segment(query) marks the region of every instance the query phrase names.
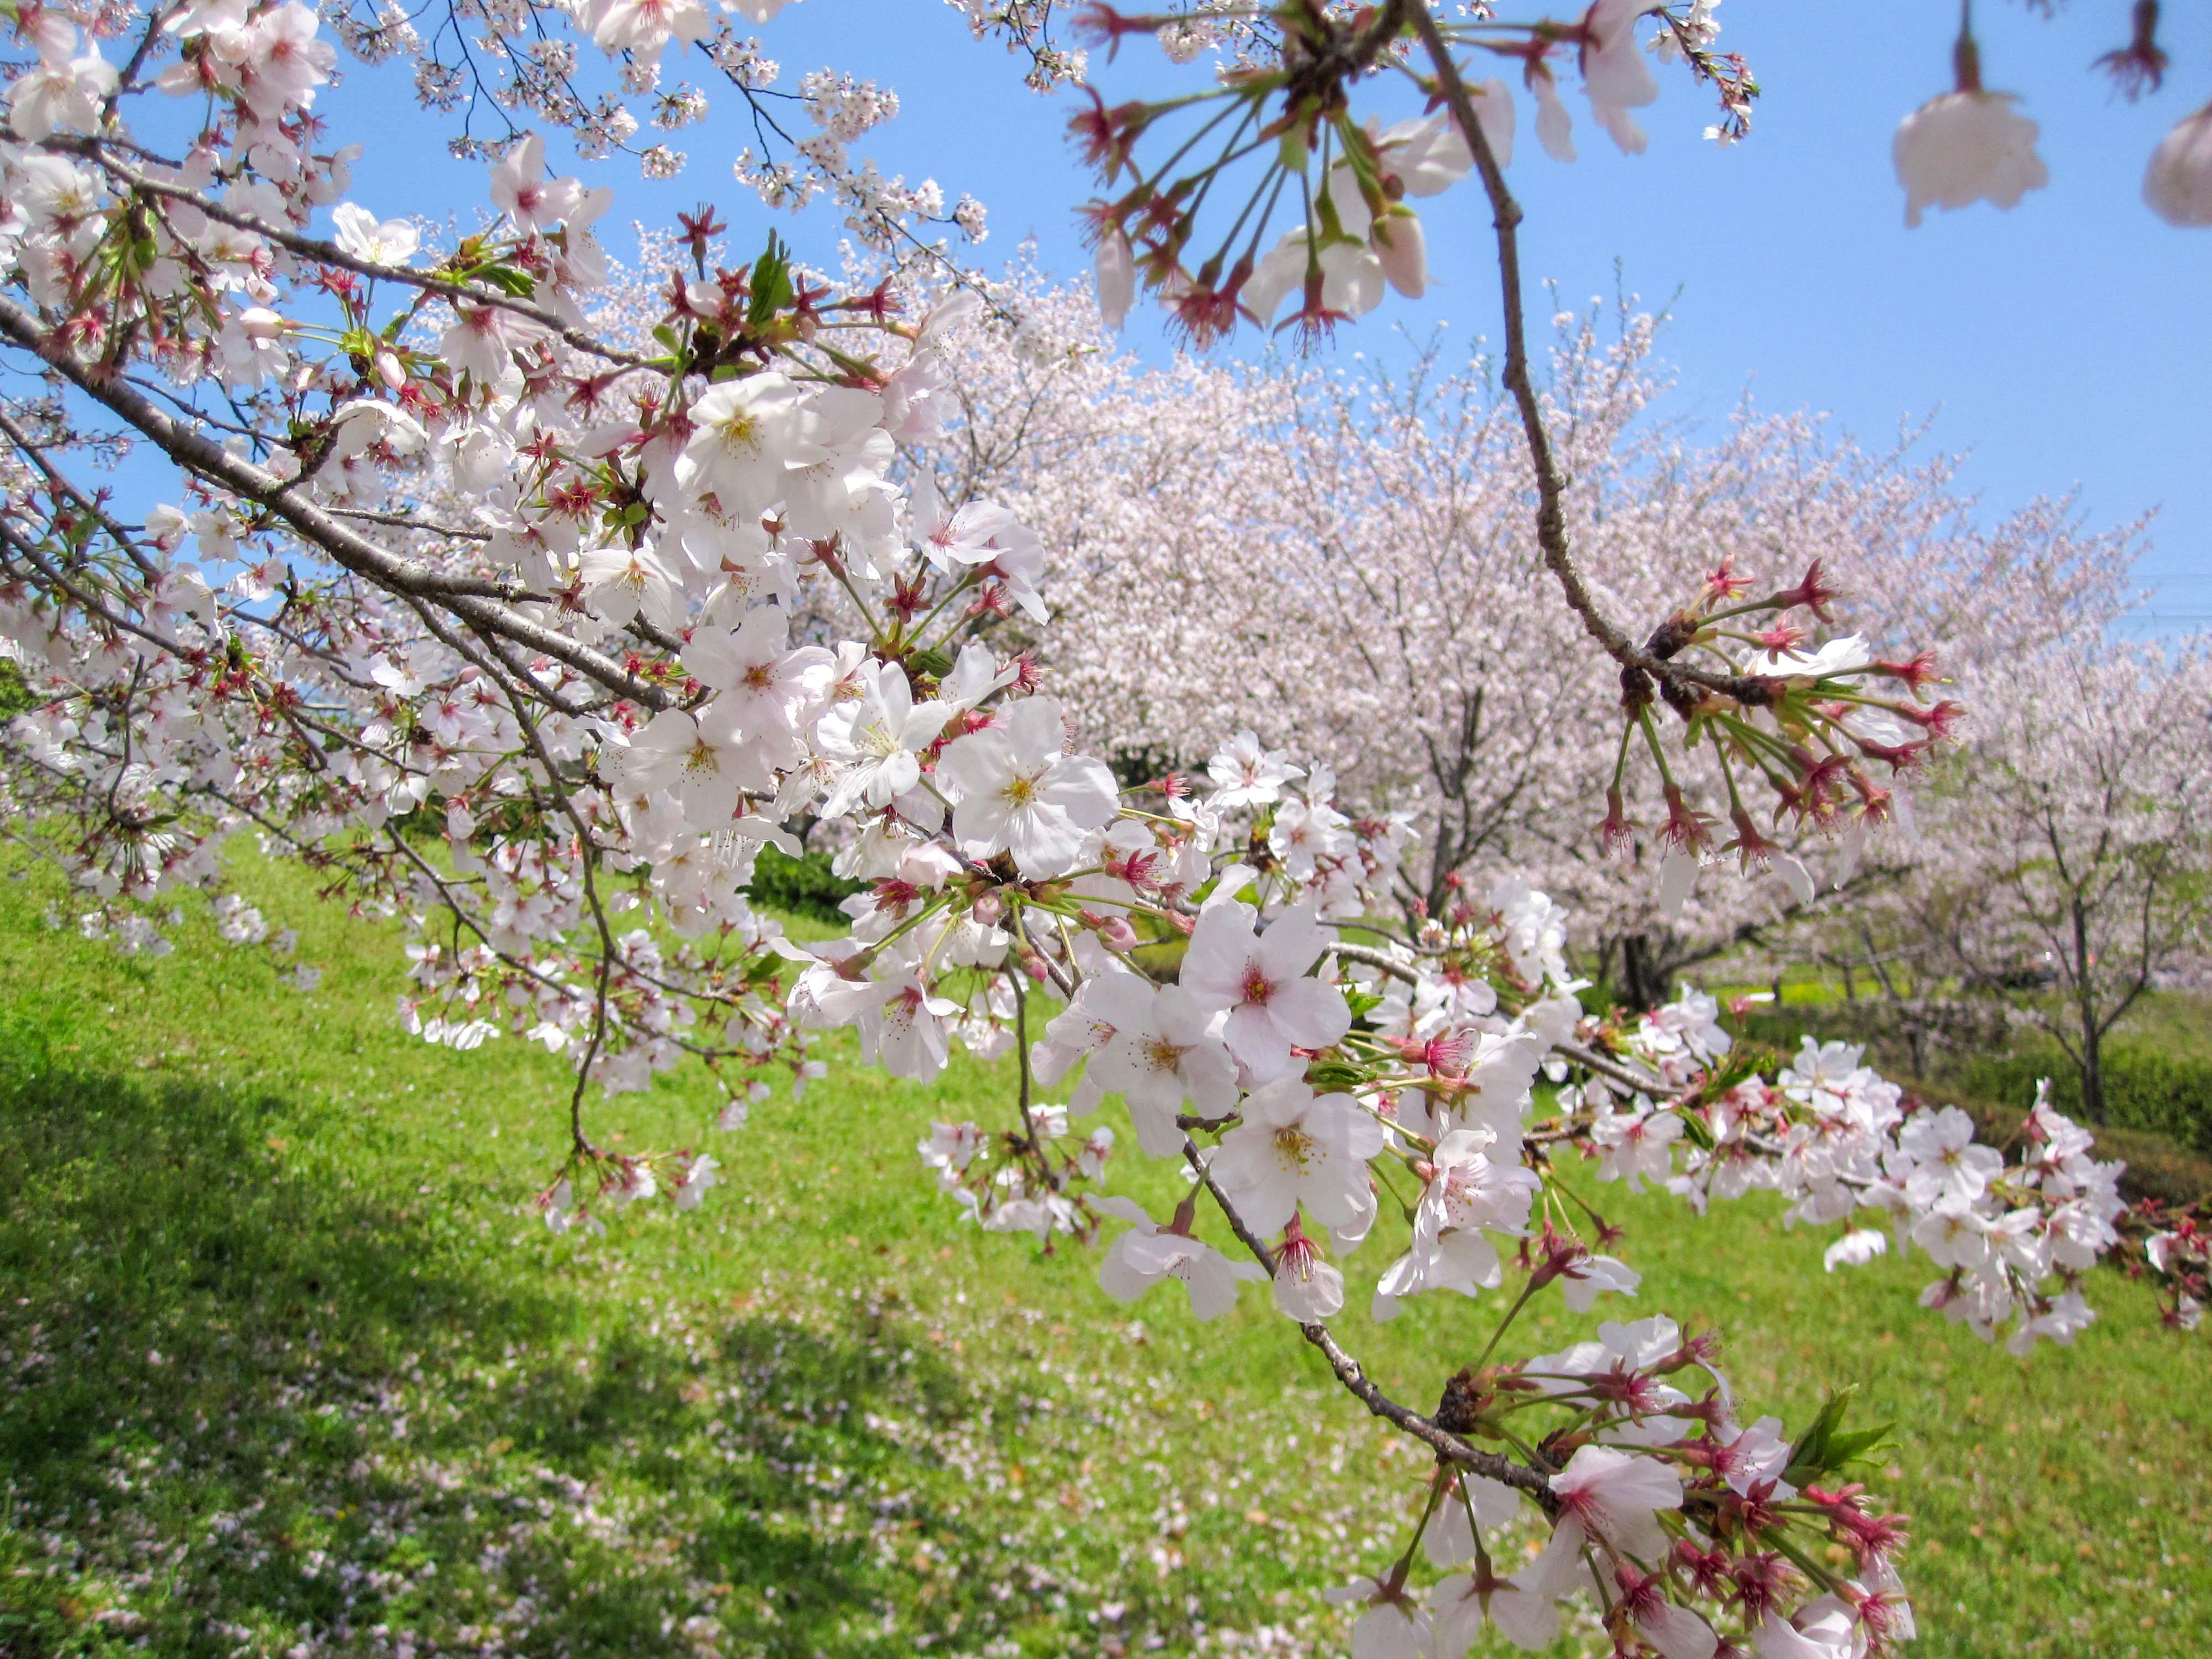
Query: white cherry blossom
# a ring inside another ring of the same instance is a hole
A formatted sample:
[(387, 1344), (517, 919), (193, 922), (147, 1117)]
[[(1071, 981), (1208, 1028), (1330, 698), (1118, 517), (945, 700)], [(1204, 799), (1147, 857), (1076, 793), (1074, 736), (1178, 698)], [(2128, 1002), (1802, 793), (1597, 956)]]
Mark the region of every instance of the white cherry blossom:
[(869, 661), (859, 672), (859, 697), (833, 704), (817, 726), (817, 738), (823, 752), (842, 766), (836, 785), (822, 810), (824, 817), (838, 817), (861, 802), (879, 809), (916, 787), (921, 777), (920, 755), (935, 742), (951, 715), (951, 709), (935, 699), (915, 702), (908, 677), (897, 665)]
[(2160, 140), (2146, 167), (2142, 188), (2143, 199), (2161, 218), (2176, 226), (2197, 228), (2212, 225), (2212, 106), (2184, 118)]
[(420, 244), (419, 234), (413, 223), (399, 219), (379, 222), (371, 211), (351, 202), (338, 204), (331, 212), (338, 246), (357, 258), (381, 264), (407, 264), (412, 262)]
[(1234, 1062), (1223, 1042), (1208, 1033), (1206, 1016), (1189, 994), (1176, 985), (1154, 988), (1138, 975), (1101, 975), (1088, 982), (1091, 1002), (1114, 1032), (1090, 1061), (1086, 1078), (1099, 1089), (1123, 1094), (1142, 1149), (1153, 1157), (1181, 1158), (1185, 1133), (1175, 1121), (1186, 1101), (1200, 1117), (1221, 1118), (1235, 1109), (1238, 1097)]
[(1093, 1208), (1135, 1224), (1117, 1238), (1100, 1265), (1100, 1286), (1120, 1302), (1133, 1302), (1162, 1279), (1172, 1278), (1183, 1283), (1194, 1316), (1200, 1319), (1218, 1318), (1235, 1307), (1237, 1284), (1266, 1279), (1266, 1272), (1249, 1261), (1231, 1261), (1209, 1243), (1158, 1227), (1134, 1200), (1117, 1196), (1095, 1200)]
[(2050, 173), (2035, 150), (2039, 125), (2015, 112), (2012, 94), (1961, 90), (1933, 98), (1900, 124), (1893, 145), (1897, 177), (1907, 193), (1905, 224), (1917, 228), (1925, 208), (1932, 204), (1953, 211), (1984, 199), (2006, 210), (2016, 205), (2027, 191), (2047, 185)]
[(1650, 1565), (1663, 1561), (1668, 1547), (1667, 1535), (1656, 1519), (1658, 1512), (1680, 1509), (1683, 1489), (1679, 1477), (1664, 1463), (1612, 1447), (1586, 1444), (1577, 1450), (1564, 1469), (1550, 1477), (1549, 1484), (1561, 1506), (1560, 1528), (1574, 1526)]
[(1064, 754), (1065, 732), (1058, 702), (1041, 696), (1013, 703), (1003, 726), (991, 726), (949, 743), (939, 758), (936, 777), (953, 803), (953, 834), (963, 854), (980, 860), (1006, 851), (1024, 876), (1035, 879), (1066, 873), (1085, 848), (1085, 832), (1103, 828), (1115, 813), (1118, 794), (1110, 772), (1095, 757)]
[(1209, 1169), (1249, 1224), (1265, 1233), (1286, 1225), (1301, 1207), (1324, 1226), (1350, 1225), (1358, 1218), (1367, 1190), (1366, 1161), (1383, 1149), (1381, 1126), (1347, 1094), (1318, 1094), (1297, 1078), (1281, 1078), (1246, 1097), (1239, 1125), (1226, 1133)]

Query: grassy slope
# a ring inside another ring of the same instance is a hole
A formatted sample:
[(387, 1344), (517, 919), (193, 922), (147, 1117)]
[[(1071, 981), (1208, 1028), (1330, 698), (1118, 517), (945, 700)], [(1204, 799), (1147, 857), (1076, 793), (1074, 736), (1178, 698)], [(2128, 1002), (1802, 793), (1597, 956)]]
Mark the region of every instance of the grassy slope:
[(2180, 1055), (2212, 1059), (2212, 994), (2177, 992), (2149, 994), (2124, 1018), (2118, 1031), (2126, 1038), (2155, 1045)]
[[(1335, 1651), (1320, 1587), (1386, 1559), (1419, 1464), (1358, 1416), (1255, 1290), (1233, 1318), (1200, 1327), (1167, 1291), (1127, 1310), (1095, 1291), (1091, 1255), (977, 1234), (933, 1194), (908, 1150), (930, 1115), (984, 1110), (981, 1069), (964, 1061), (928, 1089), (839, 1066), (799, 1106), (779, 1096), (714, 1148), (732, 1176), (698, 1216), (629, 1220), (605, 1242), (553, 1238), (520, 1210), (557, 1146), (559, 1066), (507, 1039), (462, 1056), (411, 1043), (389, 1018), (398, 956), (390, 934), (319, 913), (289, 872), (252, 871), (249, 890), (328, 975), (307, 999), (190, 922), (178, 957), (130, 962), (40, 921), (58, 890), (39, 874), (0, 887), (0, 1653), (557, 1651), (580, 1655)], [(1907, 1570), (1922, 1603), (1921, 1655), (2181, 1655), (2212, 1648), (2212, 1394), (2201, 1343), (2149, 1329), (2142, 1291), (2104, 1275), (2092, 1292), (2106, 1317), (2073, 1349), (2015, 1362), (1916, 1308), (1920, 1265), (1823, 1276), (1817, 1237), (1784, 1233), (1756, 1203), (1695, 1223), (1667, 1201), (1614, 1192), (1651, 1310), (1722, 1326), (1739, 1389), (1800, 1422), (1827, 1384), (1849, 1382), (1906, 1428), (1883, 1490), (1920, 1520)], [(1387, 1385), (1417, 1398), (1481, 1346), (1492, 1305), (1429, 1298), (1386, 1328), (1346, 1320), (1345, 1334)], [(704, 1091), (676, 1079), (619, 1113), (638, 1145), (695, 1140)], [(1131, 1158), (1119, 1180), (1166, 1201), (1176, 1178)], [(1553, 1306), (1540, 1334), (1552, 1345), (1586, 1327)]]

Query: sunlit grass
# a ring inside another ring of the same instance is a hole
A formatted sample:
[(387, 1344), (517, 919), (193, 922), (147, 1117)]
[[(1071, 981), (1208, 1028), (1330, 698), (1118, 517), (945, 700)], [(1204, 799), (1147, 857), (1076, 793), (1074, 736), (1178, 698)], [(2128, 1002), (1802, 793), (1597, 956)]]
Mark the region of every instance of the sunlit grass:
[[(1422, 1463), (1346, 1399), (1256, 1288), (1231, 1318), (1196, 1326), (1170, 1289), (1127, 1310), (1097, 1291), (1091, 1254), (980, 1234), (937, 1196), (911, 1152), (931, 1116), (989, 1115), (997, 1086), (965, 1058), (927, 1088), (864, 1073), (840, 1047), (830, 1080), (710, 1143), (731, 1178), (693, 1217), (632, 1216), (605, 1241), (551, 1237), (526, 1208), (560, 1148), (564, 1080), (557, 1061), (506, 1038), (465, 1056), (422, 1047), (396, 1030), (397, 934), (320, 912), (292, 872), (252, 868), (248, 891), (327, 974), (308, 998), (191, 920), (174, 958), (126, 959), (41, 920), (64, 892), (45, 874), (0, 882), (0, 1653), (335, 1653), (681, 1655), (1339, 1650), (1321, 1588), (1389, 1558)], [(2211, 1395), (2203, 1340), (2156, 1331), (2143, 1290), (2101, 1274), (2091, 1291), (2105, 1316), (2073, 1349), (2015, 1361), (1917, 1308), (1925, 1263), (1824, 1275), (1819, 1237), (1786, 1232), (1756, 1203), (1695, 1221), (1663, 1197), (1634, 1200), (1582, 1176), (1580, 1189), (1627, 1224), (1644, 1295), (1578, 1321), (1548, 1303), (1528, 1340), (1554, 1347), (1610, 1313), (1664, 1311), (1725, 1332), (1729, 1370), (1748, 1403), (1801, 1422), (1829, 1386), (1856, 1382), (1875, 1418), (1899, 1418), (1900, 1449), (1876, 1486), (1918, 1520), (1905, 1570), (1920, 1598), (1923, 1655), (2168, 1655), (2212, 1651)], [(1421, 1404), (1487, 1337), (1496, 1303), (1429, 1297), (1388, 1327), (1343, 1320), (1345, 1339), (1391, 1390)], [(710, 1089), (683, 1075), (599, 1114), (630, 1146), (707, 1145)], [(1129, 1153), (1115, 1181), (1164, 1209), (1181, 1181)], [(1371, 1277), (1390, 1253), (1384, 1236), (1352, 1260)]]

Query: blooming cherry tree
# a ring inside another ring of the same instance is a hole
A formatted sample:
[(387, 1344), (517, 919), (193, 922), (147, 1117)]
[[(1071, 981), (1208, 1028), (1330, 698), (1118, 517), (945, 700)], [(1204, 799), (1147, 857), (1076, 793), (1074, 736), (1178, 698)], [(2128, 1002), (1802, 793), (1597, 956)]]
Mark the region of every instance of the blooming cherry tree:
[[(718, 1130), (787, 1075), (795, 1097), (823, 1073), (819, 1033), (850, 1028), (865, 1062), (927, 1082), (960, 1042), (1008, 1074), (1000, 1122), (931, 1124), (921, 1159), (979, 1227), (1056, 1243), (1127, 1224), (1103, 1255), (1102, 1288), (1127, 1300), (1174, 1278), (1204, 1318), (1258, 1281), (1349, 1394), (1435, 1458), (1404, 1556), (1352, 1593), (1363, 1655), (1474, 1638), (1484, 1620), (1533, 1643), (1580, 1598), (1625, 1650), (1877, 1650), (1911, 1633), (1901, 1528), (1846, 1476), (1879, 1443), (1833, 1402), (1795, 1437), (1741, 1416), (1711, 1339), (1656, 1314), (1559, 1354), (1516, 1356), (1515, 1322), (1553, 1284), (1571, 1308), (1640, 1287), (1562, 1176), (1569, 1158), (1707, 1203), (1769, 1188), (1856, 1261), (1883, 1232), (1937, 1264), (1927, 1305), (2018, 1350), (2072, 1339), (2093, 1316), (2083, 1276), (2116, 1254), (2157, 1280), (2176, 1325), (2200, 1313), (2206, 1249), (2192, 1218), (2130, 1212), (2081, 1131), (2045, 1105), (2021, 1162), (1994, 1161), (1846, 1054), (1812, 1048), (1788, 1066), (1727, 1041), (1709, 1004), (1592, 1018), (1566, 966), (1565, 908), (1523, 879), (1443, 907), (1399, 903), (1414, 813), (1344, 794), (1334, 764), (1219, 724), (1189, 723), (1168, 764), (1119, 779), (1047, 687), (1054, 562), (1015, 505), (931, 477), (927, 449), (957, 388), (952, 342), (987, 304), (916, 229), (938, 219), (980, 236), (981, 211), (852, 164), (844, 147), (896, 106), (889, 92), (831, 72), (802, 83), (812, 135), (792, 140), (762, 97), (771, 67), (703, 5), (620, 0), (495, 9), (427, 41), (401, 13), (332, 13), (356, 58), (408, 57), (433, 107), (475, 99), (566, 131), (587, 156), (629, 146), (638, 99), (672, 131), (704, 112), (704, 94), (660, 77), (696, 52), (787, 146), (737, 167), (771, 205), (828, 194), (895, 269), (873, 283), (827, 282), (776, 238), (734, 263), (708, 209), (645, 246), (648, 299), (608, 291), (607, 194), (552, 174), (541, 132), (460, 143), (488, 204), (477, 228), (435, 237), (349, 202), (350, 149), (317, 149), (338, 51), (296, 0), (10, 11), (19, 56), (0, 152), (0, 340), (8, 353), (0, 629), (27, 708), (8, 725), (0, 792), (9, 830), (67, 870), (90, 932), (150, 955), (180, 899), (208, 894), (230, 949), (274, 944), (222, 862), (234, 834), (313, 869), (325, 897), (409, 925), (405, 1029), (441, 1045), (535, 1041), (570, 1066), (566, 1152), (540, 1175), (546, 1225), (595, 1234), (638, 1205), (710, 1207), (722, 1162), (696, 1144), (615, 1153), (594, 1133), (606, 1104), (693, 1060), (719, 1085)], [(1174, 107), (1091, 102), (1077, 124), (1115, 197), (1094, 209), (1106, 303), (1149, 287), (1196, 339), (1279, 311), (1310, 337), (1427, 277), (1414, 199), (1480, 188), (1498, 228), (1507, 388), (1540, 565), (1619, 689), (1602, 755), (1605, 843), (1650, 836), (1661, 895), (1682, 899), (1707, 854), (1780, 862), (1746, 795), (1790, 825), (1878, 834), (1898, 811), (1881, 779), (1950, 735), (1922, 657), (1834, 625), (1822, 564), (1753, 576), (1723, 548), (1632, 629), (1577, 548), (1563, 446), (1530, 368), (1516, 253), (1510, 88), (1462, 73), (1468, 53), (1516, 64), (1547, 149), (1571, 151), (1563, 71), (1624, 149), (1656, 93), (1647, 46), (1717, 92), (1724, 139), (1743, 135), (1754, 85), (1714, 44), (1711, 7), (1600, 0), (1572, 24), (1444, 19), (1402, 1), (1346, 15), (1296, 1), (1268, 10), (1135, 19), (1094, 8), (1090, 29), (1231, 52), (1233, 69)], [(1502, 1304), (1489, 1340), (1422, 1412), (1385, 1394), (1339, 1337), (1346, 1256), (1381, 1231), (1398, 1255), (1371, 1313), (1437, 1289)], [(750, 902), (753, 860), (804, 827), (835, 847), (852, 927), (809, 950)], [(1107, 1188), (1122, 1149), (1086, 1112), (1113, 1091), (1189, 1187), (1166, 1222)], [(84, 482), (82, 467), (130, 442), (167, 467), (168, 501), (143, 510)], [(1489, 1546), (1510, 1494), (1552, 1528), (1540, 1561), (1501, 1580)], [(1045, 86), (1082, 72), (1024, 7), (977, 19), (1012, 33)], [(1354, 108), (1367, 78), (1411, 75), (1434, 108), (1389, 131)], [(1200, 210), (1216, 178), (1255, 155), (1260, 183), (1226, 234)], [(1194, 118), (1208, 149), (1145, 172), (1139, 143)], [(1408, 1576), (1432, 1525), (1432, 1567), (1474, 1566), (1417, 1592)], [(657, 143), (637, 159), (663, 178), (683, 159)], [(721, 9), (764, 26), (778, 3)]]

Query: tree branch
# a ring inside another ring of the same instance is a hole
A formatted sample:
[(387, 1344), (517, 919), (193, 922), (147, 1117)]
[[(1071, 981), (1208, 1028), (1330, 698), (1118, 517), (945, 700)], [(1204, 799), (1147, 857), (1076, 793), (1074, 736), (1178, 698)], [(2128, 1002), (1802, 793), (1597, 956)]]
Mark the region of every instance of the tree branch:
[(432, 599), (475, 627), (489, 629), (533, 651), (561, 660), (617, 694), (658, 711), (673, 704), (669, 693), (631, 674), (614, 659), (515, 612), (501, 598), (526, 592), (520, 584), (447, 575), (422, 559), (404, 558), (366, 539), (328, 512), (299, 498), (277, 475), (229, 454), (222, 447), (165, 412), (131, 386), (101, 376), (66, 350), (31, 310), (0, 294), (0, 334), (37, 354), (85, 394), (109, 409), (180, 465), (246, 499), (266, 507), (301, 538), (344, 568), (391, 592)]

